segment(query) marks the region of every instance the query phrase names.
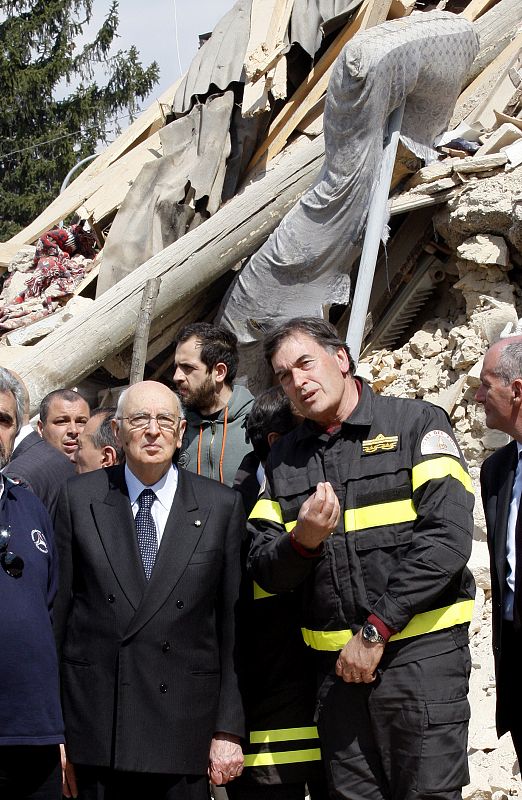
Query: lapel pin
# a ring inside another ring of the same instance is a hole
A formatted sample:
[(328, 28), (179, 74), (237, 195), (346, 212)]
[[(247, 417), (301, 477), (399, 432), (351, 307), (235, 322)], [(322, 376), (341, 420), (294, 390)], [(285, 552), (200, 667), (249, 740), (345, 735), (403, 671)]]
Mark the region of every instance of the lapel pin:
[(194, 521), (194, 525), (197, 527), (200, 527), (201, 525), (201, 521), (198, 519)]

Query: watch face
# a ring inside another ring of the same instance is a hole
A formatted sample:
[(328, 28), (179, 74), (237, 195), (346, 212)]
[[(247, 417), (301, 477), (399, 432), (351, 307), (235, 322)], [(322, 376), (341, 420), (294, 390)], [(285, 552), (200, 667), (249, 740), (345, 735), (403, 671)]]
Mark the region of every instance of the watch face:
[(366, 623), (363, 627), (363, 636), (367, 641), (374, 642), (380, 642), (384, 641), (383, 636), (382, 638), (375, 626), (370, 623)]

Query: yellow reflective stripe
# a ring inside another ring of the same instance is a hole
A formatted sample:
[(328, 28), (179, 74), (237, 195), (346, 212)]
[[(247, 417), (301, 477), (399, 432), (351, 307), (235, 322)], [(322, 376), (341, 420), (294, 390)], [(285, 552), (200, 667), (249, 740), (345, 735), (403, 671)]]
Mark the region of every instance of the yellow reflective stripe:
[(474, 601), (470, 600), (461, 601), (449, 606), (415, 615), (405, 627), (402, 631), (390, 637), (390, 641), (395, 641), (437, 631), (467, 622), (471, 621), (473, 613)]
[(415, 520), (417, 516), (412, 499), (401, 500), (365, 506), (345, 510), (344, 517), (345, 532), (352, 532), (363, 529), (388, 525), (411, 521)]
[[(402, 631), (391, 636), (389, 641), (396, 641), (438, 631), (471, 621), (473, 613), (474, 600), (465, 600), (445, 607), (417, 614), (412, 618)], [(303, 638), (306, 644), (316, 650), (329, 651), (336, 651), (342, 649), (347, 642), (353, 637), (351, 629), (335, 631), (318, 631), (302, 628)]]
[(305, 644), (315, 650), (326, 651), (336, 651), (341, 650), (348, 641), (352, 638), (353, 634), (351, 629), (334, 631), (318, 631), (305, 628), (300, 628)]
[(275, 596), (275, 595), (264, 590), (257, 582), (253, 581), (253, 594), (254, 600), (257, 600), (269, 597)]
[(265, 743), (318, 738), (318, 731), (316, 726), (287, 728), (259, 731), (251, 731), (249, 739), (251, 744), (263, 744)]
[(319, 748), (305, 749), (305, 750), (270, 753), (248, 754), (244, 756), (244, 767), (256, 767), (292, 763), (299, 763), (311, 761), (321, 761), (321, 752)]
[(296, 526), (296, 520), (284, 523), (280, 504), (274, 501), (263, 499), (257, 501), (257, 502), (249, 516), (249, 519), (259, 519), (270, 522), (274, 522), (278, 524), (283, 524), (288, 533)]
[(462, 483), (465, 489), (472, 494), (474, 493), (470, 476), (458, 460), (449, 456), (440, 456), (422, 462), (413, 467), (412, 472), (412, 487), (414, 491), (429, 480), (438, 479), (450, 476)]
[(249, 516), (249, 519), (259, 519), (280, 524), (283, 524), (283, 518), (280, 504), (275, 501), (264, 499), (262, 499), (257, 501)]

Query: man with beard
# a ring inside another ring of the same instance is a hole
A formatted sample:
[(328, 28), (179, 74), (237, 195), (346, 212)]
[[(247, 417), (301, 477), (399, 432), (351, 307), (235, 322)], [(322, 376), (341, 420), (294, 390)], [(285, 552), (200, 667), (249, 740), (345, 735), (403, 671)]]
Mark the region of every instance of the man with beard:
[(187, 424), (179, 460), (179, 464), (189, 470), (232, 486), (236, 472), (243, 458), (252, 448), (245, 442), (245, 421), (253, 402), (253, 397), (245, 387), (233, 384), (238, 364), (237, 339), (233, 333), (223, 328), (206, 323), (195, 323), (185, 326), (179, 333), (175, 343), (175, 368), (173, 380), (177, 392), (187, 410)]

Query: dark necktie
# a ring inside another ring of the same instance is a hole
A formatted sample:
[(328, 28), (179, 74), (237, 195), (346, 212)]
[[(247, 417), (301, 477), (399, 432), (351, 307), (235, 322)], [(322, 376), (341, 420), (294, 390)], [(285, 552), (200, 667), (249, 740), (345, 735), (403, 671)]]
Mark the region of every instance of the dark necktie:
[(519, 502), (519, 506), (515, 529), (515, 586), (514, 595), (513, 618), (514, 629), (519, 633), (522, 629), (522, 497)]
[(144, 569), (147, 580), (149, 580), (153, 569), (158, 549), (157, 534), (156, 527), (151, 512), (151, 507), (156, 497), (155, 493), (150, 489), (144, 489), (139, 496), (139, 508), (135, 518), (138, 544), (140, 551)]

